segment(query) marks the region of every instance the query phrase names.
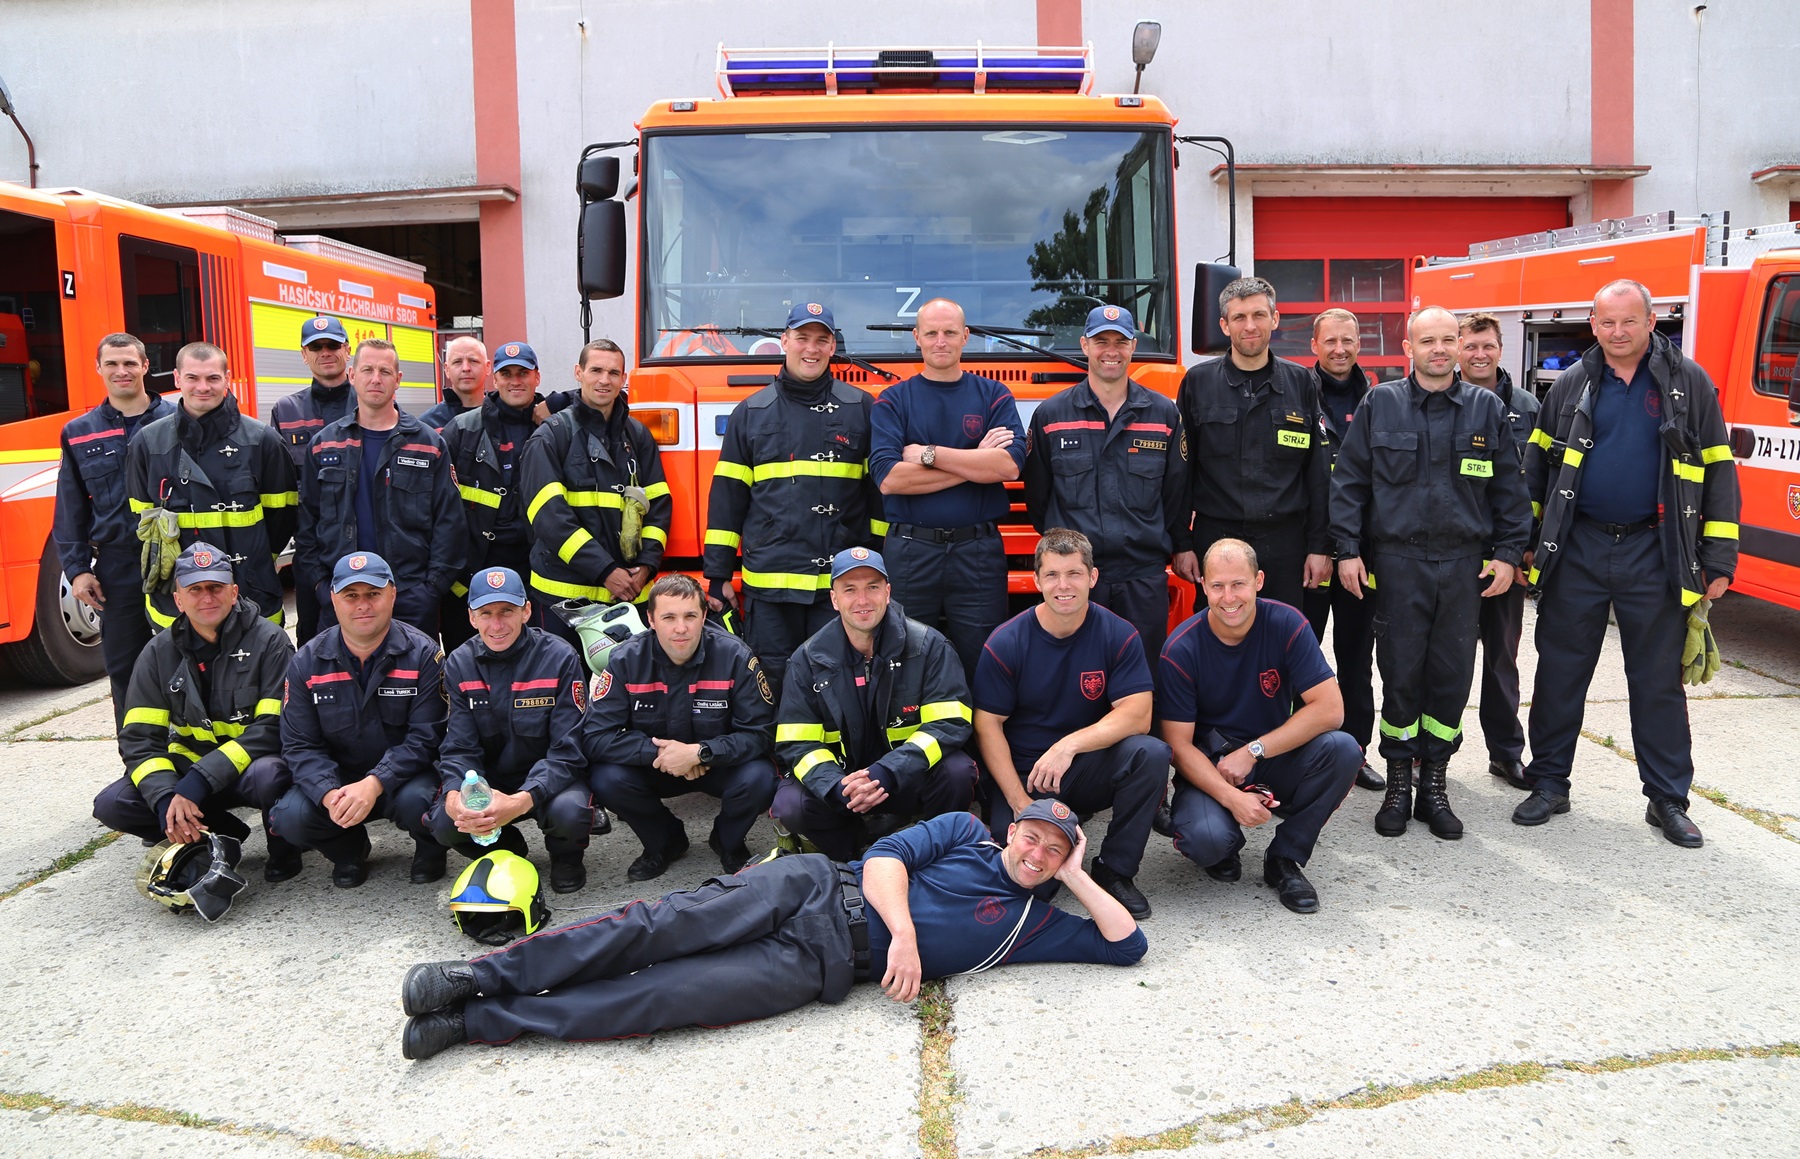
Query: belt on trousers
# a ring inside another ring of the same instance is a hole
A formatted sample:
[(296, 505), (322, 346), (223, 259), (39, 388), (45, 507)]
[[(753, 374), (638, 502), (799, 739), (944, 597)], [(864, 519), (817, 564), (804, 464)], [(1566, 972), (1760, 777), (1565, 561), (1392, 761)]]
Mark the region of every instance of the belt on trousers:
[(852, 946), (856, 981), (864, 981), (870, 977), (871, 955), (865, 906), (857, 874), (845, 865), (837, 864), (836, 869), (841, 883), (841, 900), (846, 914), (847, 926)]
[(963, 527), (953, 528), (936, 528), (900, 523), (893, 524), (890, 529), (891, 533), (903, 538), (942, 544), (947, 544), (983, 538), (998, 533), (997, 523), (991, 521)]
[(1614, 538), (1622, 538), (1631, 534), (1658, 526), (1659, 520), (1654, 516), (1634, 522), (1625, 524), (1610, 523), (1592, 519), (1585, 516), (1577, 516), (1579, 521), (1597, 529)]

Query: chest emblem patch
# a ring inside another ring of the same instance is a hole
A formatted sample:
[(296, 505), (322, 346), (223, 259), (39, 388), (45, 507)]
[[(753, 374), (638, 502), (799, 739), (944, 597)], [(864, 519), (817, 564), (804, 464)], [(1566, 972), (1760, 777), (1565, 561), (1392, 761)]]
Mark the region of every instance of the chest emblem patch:
[(1080, 674), (1079, 688), (1084, 697), (1090, 700), (1098, 700), (1104, 691), (1106, 683), (1106, 676), (1104, 671), (1087, 671)]
[(1281, 687), (1281, 679), (1279, 671), (1275, 669), (1263, 671), (1259, 676), (1259, 686), (1265, 697), (1273, 698)]

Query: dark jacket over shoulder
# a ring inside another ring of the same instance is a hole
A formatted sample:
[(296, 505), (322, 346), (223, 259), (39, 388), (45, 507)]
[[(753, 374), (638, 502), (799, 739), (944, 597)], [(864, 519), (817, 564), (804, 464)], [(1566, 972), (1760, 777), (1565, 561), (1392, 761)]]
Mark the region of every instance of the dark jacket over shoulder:
[[(71, 580), (91, 570), (91, 553), (98, 548), (137, 550), (139, 542), (136, 536), (137, 519), (128, 505), (126, 464), (128, 447), (126, 418), (108, 400), (65, 425), (61, 437), (61, 462), (57, 483), (53, 533), (65, 577)], [(154, 393), (136, 433), (141, 434), (146, 425), (174, 413), (173, 405)]]
[(479, 635), (461, 645), (444, 661), (444, 681), (449, 704), (448, 725), (438, 758), (443, 792), (459, 788), (468, 769), (480, 772), (493, 788), (510, 793), (529, 791), (541, 816), (553, 798), (573, 784), (565, 767), (545, 759), (556, 742), (579, 731), (587, 701), (587, 671), (574, 649), (564, 641), (537, 628), (527, 627), (516, 642), (502, 654), (491, 651)]

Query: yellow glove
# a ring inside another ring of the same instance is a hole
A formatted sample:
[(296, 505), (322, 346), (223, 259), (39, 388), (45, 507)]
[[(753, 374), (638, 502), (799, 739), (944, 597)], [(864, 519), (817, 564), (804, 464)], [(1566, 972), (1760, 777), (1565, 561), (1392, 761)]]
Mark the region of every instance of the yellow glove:
[(640, 552), (642, 527), (648, 511), (647, 495), (643, 487), (629, 486), (623, 489), (624, 503), (621, 522), (620, 545), (622, 559), (629, 564), (635, 562)]
[(1709, 623), (1710, 600), (1701, 600), (1689, 614), (1682, 656), (1683, 682), (1694, 687), (1708, 682), (1716, 675), (1721, 663), (1720, 653)]
[(140, 561), (141, 566), (142, 588), (147, 594), (165, 590), (181, 550), (179, 521), (174, 513), (159, 507), (151, 507), (141, 514), (136, 534), (143, 544)]

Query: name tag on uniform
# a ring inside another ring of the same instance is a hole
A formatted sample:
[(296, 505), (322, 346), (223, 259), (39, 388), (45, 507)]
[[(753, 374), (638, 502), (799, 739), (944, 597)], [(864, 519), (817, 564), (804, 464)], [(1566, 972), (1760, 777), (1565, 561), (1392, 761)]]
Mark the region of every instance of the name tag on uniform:
[(1277, 433), (1277, 441), (1279, 446), (1303, 449), (1310, 447), (1311, 435), (1309, 431), (1299, 430), (1293, 431), (1280, 429)]
[(555, 705), (555, 696), (542, 696), (540, 697), (516, 698), (513, 703), (514, 709), (528, 709), (550, 707)]
[(1464, 458), (1461, 462), (1461, 474), (1465, 476), (1491, 478), (1493, 474), (1493, 463), (1488, 460)]
[(1168, 444), (1166, 440), (1134, 439), (1131, 444), (1131, 450), (1166, 451)]
[(416, 696), (418, 691), (417, 686), (405, 686), (397, 687), (384, 685), (378, 689), (378, 695), (390, 697), (407, 697)]
[(728, 702), (721, 700), (696, 700), (692, 703), (695, 711), (706, 710), (722, 710), (728, 708)]
[(417, 468), (427, 469), (431, 466), (430, 462), (419, 458), (406, 456), (398, 456), (395, 461), (398, 465)]

